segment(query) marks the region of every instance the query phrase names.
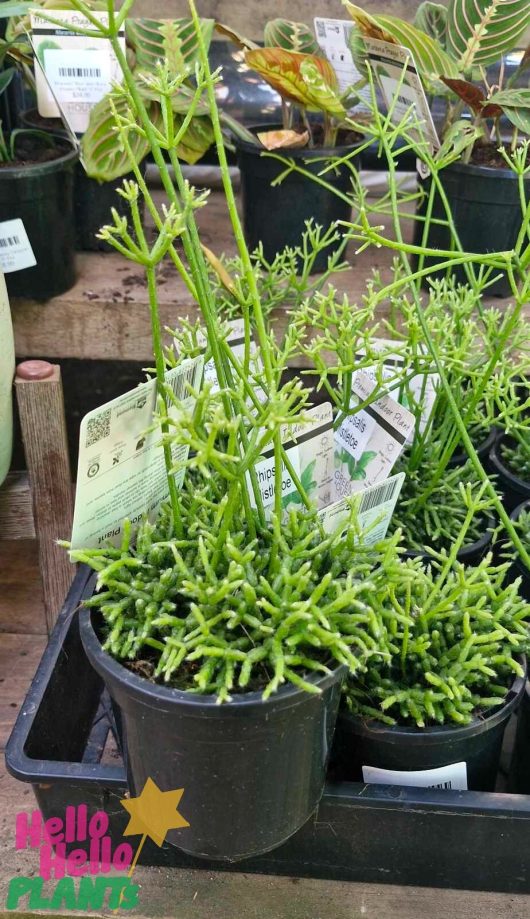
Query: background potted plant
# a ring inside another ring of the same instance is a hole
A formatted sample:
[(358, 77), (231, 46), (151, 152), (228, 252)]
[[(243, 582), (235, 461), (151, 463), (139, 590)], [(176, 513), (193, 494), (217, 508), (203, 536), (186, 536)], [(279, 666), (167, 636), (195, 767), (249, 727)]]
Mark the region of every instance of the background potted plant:
[[(364, 35), (406, 46), (412, 53), (427, 95), (434, 105), (441, 96), (446, 111), (439, 132), (442, 144), (466, 114), (476, 130), (476, 141), (465, 146), (459, 158), (434, 177), (422, 181), (425, 196), (417, 211), (422, 218), (428, 213), (431, 220), (416, 223), (414, 243), (445, 250), (452, 247), (469, 252), (483, 253), (511, 248), (516, 242), (523, 220), (518, 183), (503, 150), (514, 152), (521, 136), (528, 135), (530, 128), (530, 89), (516, 85), (528, 72), (530, 57), (524, 52), (518, 69), (508, 77), (502, 58), (514, 49), (530, 23), (530, 9), (525, 0), (514, 2), (504, 0), (492, 6), (489, 0), (479, 0), (471, 7), (463, 0), (450, 0), (447, 9), (428, 1), (420, 5), (414, 24), (383, 14), (373, 16), (348, 1), (343, 2), (358, 28), (353, 34), (352, 50), (358, 62), (363, 65), (363, 45), (358, 36)], [(506, 278), (498, 277), (489, 287), (490, 295), (506, 296), (511, 292)], [(496, 83), (486, 74), (486, 67), (497, 66)], [(455, 276), (463, 279), (462, 269), (455, 266)], [(530, 179), (525, 177), (526, 196), (530, 190)]]
[[(224, 25), (217, 24), (217, 29), (243, 49), (245, 63), (278, 92), (281, 98), (283, 121), (281, 125), (262, 124), (249, 126), (252, 133), (249, 138), (235, 134), (234, 139), (240, 171), (244, 230), (248, 245), (253, 250), (261, 242), (265, 258), (270, 261), (287, 246), (299, 246), (307, 221), (312, 220), (326, 231), (337, 222), (352, 216), (348, 195), (358, 162), (361, 135), (343, 126), (350, 99), (348, 93), (341, 95), (334, 68), (321, 53), (313, 33), (305, 24), (276, 18), (266, 24), (264, 32), (265, 47), (258, 46)], [(315, 261), (314, 272), (324, 271), (328, 256), (343, 245), (340, 228), (336, 228), (335, 238)], [(289, 169), (291, 161), (301, 167), (301, 171)], [(303, 171), (317, 178), (316, 182), (308, 180)], [(340, 166), (334, 165), (339, 156), (342, 161)], [(281, 152), (281, 158), (276, 158), (273, 151)]]

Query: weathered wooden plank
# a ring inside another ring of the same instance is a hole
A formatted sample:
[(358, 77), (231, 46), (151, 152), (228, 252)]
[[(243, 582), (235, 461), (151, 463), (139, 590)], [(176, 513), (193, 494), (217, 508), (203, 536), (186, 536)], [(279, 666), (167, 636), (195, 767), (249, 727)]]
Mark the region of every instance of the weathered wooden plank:
[(60, 367), (40, 361), (29, 361), (18, 366), (15, 385), (22, 435), (29, 474), (35, 528), (38, 538), (40, 564), (43, 586), (46, 622), (51, 630), (73, 577), (73, 569), (64, 550), (56, 542), (70, 532), (73, 513), (72, 480), (69, 461)]
[(38, 547), (35, 539), (1, 539), (0, 547), (0, 645), (2, 641), (2, 633), (24, 633), (42, 635), (46, 635), (46, 622), (44, 616), (42, 585), (38, 564)]
[(0, 487), (0, 539), (34, 539), (35, 531), (31, 501), (31, 495), (27, 475), (20, 473), (10, 473)]

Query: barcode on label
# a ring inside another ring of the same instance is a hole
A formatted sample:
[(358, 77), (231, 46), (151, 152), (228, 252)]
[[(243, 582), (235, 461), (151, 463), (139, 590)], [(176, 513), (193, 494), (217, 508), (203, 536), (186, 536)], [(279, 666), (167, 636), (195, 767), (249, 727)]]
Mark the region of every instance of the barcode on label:
[(449, 780), (447, 781), (431, 785), (427, 786), (435, 789), (440, 789), (445, 790), (452, 789), (452, 782), (453, 781)]
[(17, 236), (12, 236), (10, 237), (0, 238), (0, 248), (4, 248), (16, 246), (20, 246), (20, 238)]
[(412, 100), (406, 97), (401, 95), (397, 95), (397, 101), (408, 108), (408, 107), (415, 106), (415, 102)]
[(196, 365), (194, 364), (187, 369), (184, 370), (177, 376), (168, 381), (175, 398), (180, 401), (184, 400), (190, 396), (188, 385), (193, 386), (196, 369)]
[(65, 78), (101, 78), (102, 72), (100, 68), (80, 67), (59, 67), (59, 76)]
[(393, 498), (397, 488), (401, 487), (401, 481), (398, 477), (397, 479), (382, 484), (372, 490), (368, 491), (362, 496), (359, 508), (359, 513), (363, 513), (391, 500)]
[(323, 39), (327, 38), (326, 37), (326, 27), (324, 22), (317, 20), (316, 21), (316, 26), (317, 36)]
[(88, 419), (87, 424), (86, 438), (85, 447), (87, 448), (92, 446), (109, 435), (110, 431), (111, 410), (108, 409), (93, 417)]

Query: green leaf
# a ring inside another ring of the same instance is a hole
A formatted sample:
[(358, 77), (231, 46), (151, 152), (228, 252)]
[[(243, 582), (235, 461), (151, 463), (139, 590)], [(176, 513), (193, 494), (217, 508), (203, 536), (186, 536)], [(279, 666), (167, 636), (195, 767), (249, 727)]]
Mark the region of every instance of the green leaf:
[(15, 73), (15, 68), (11, 67), (0, 72), (0, 96), (5, 92), (12, 80)]
[(216, 21), (215, 24), (215, 29), (219, 34), (233, 42), (236, 46), (245, 51), (255, 50), (261, 47), (257, 43), (247, 38), (237, 31), (228, 26)]
[[(178, 158), (189, 165), (193, 165), (203, 157), (214, 141), (213, 127), (209, 116), (198, 116), (193, 118), (181, 142), (178, 146), (176, 151)], [(181, 126), (185, 116), (177, 114), (175, 116), (175, 132), (177, 132)]]
[(445, 46), (447, 17), (447, 8), (430, 0), (425, 0), (419, 6), (413, 21), (414, 27), (421, 30), (443, 46)]
[(344, 4), (362, 35), (384, 41), (388, 41), (405, 47), (411, 51), (420, 75), (427, 84), (435, 84), (439, 89), (440, 85), (439, 78), (441, 74), (450, 77), (458, 77), (458, 69), (454, 61), (446, 52), (440, 43), (429, 35), (411, 24), (392, 16), (381, 15), (370, 16), (361, 9), (347, 0), (343, 0)]
[(456, 61), (458, 69), (463, 73), (467, 73), (477, 65), (485, 66), (499, 61), (503, 55), (514, 49), (530, 23), (530, 3), (526, 0), (450, 0), (448, 8), (447, 31), (447, 50)]
[(525, 134), (530, 135), (530, 89), (511, 89), (494, 93), (488, 100), (490, 104), (495, 104), (501, 107), (504, 113), (513, 125)]
[[(112, 181), (130, 172), (131, 166), (127, 154), (122, 148), (115, 130), (115, 123), (110, 104), (110, 95), (106, 94), (91, 110), (88, 128), (81, 139), (81, 150), (87, 173), (92, 178), (102, 181)], [(149, 145), (146, 139), (139, 134), (130, 132), (129, 139), (136, 160), (139, 164), (148, 152)], [(161, 123), (161, 112), (155, 103), (150, 103), (149, 110), (151, 120), (155, 123)], [(114, 101), (119, 115), (126, 116), (129, 111), (126, 100), (122, 98)]]
[(319, 55), (320, 49), (311, 28), (304, 23), (292, 21), (281, 18), (277, 18), (266, 23), (264, 31), (264, 46), (269, 47), (278, 47), (288, 50)]
[(460, 158), (464, 151), (473, 146), (478, 139), (482, 136), (482, 130), (468, 121), (460, 120), (451, 125), (446, 133), (442, 144), (436, 154), (435, 159), (446, 166)]
[(338, 82), (334, 69), (326, 59), (279, 48), (263, 48), (246, 52), (245, 60), (249, 67), (255, 70), (284, 98), (313, 111), (323, 111), (340, 117), (344, 117), (344, 109), (338, 95)]
[[(193, 67), (199, 58), (198, 40), (194, 28), (192, 20), (188, 18), (182, 18), (170, 20), (141, 18), (126, 20), (126, 29), (127, 39), (134, 49), (136, 57), (136, 69), (154, 73), (158, 61), (163, 60), (169, 50), (171, 67), (179, 67), (172, 72), (180, 72)], [(214, 26), (214, 19), (201, 19), (201, 31), (208, 50), (210, 44)]]

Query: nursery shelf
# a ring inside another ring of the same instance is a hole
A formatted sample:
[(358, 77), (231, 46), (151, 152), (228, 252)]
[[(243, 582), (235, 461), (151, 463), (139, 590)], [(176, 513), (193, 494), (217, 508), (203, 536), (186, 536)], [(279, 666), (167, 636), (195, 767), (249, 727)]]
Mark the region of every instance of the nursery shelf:
[[(78, 279), (73, 288), (65, 294), (45, 302), (16, 299), (12, 302), (17, 357), (73, 358), (91, 360), (147, 361), (152, 357), (147, 294), (141, 269), (114, 253), (84, 252), (77, 255)], [(352, 268), (336, 276), (337, 291), (346, 293), (352, 303), (361, 302), (366, 280), (372, 270), (379, 270), (382, 277), (390, 279), (390, 267), (393, 254), (390, 250), (371, 248), (355, 257), (355, 244), (351, 244), (348, 253)], [(190, 295), (170, 264), (163, 263), (160, 270), (160, 305), (162, 326), (174, 327), (179, 317), (197, 315)], [(221, 193), (215, 191), (210, 196), (209, 205), (198, 213), (204, 243), (217, 253), (236, 254)], [(280, 327), (286, 320), (286, 312), (280, 309), (275, 312)], [(374, 222), (390, 224), (389, 218), (376, 217)], [(407, 222), (404, 228), (410, 239), (412, 224)]]

